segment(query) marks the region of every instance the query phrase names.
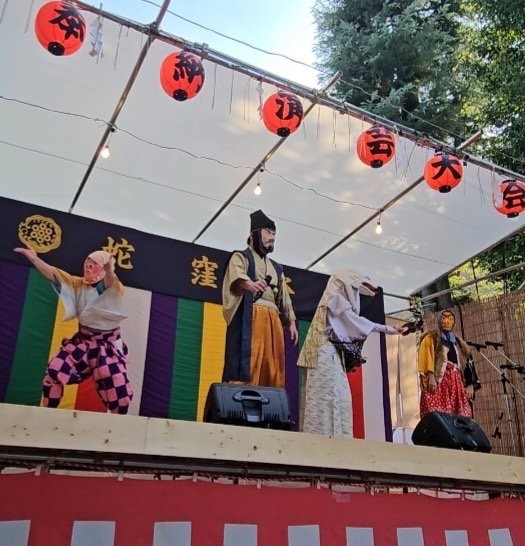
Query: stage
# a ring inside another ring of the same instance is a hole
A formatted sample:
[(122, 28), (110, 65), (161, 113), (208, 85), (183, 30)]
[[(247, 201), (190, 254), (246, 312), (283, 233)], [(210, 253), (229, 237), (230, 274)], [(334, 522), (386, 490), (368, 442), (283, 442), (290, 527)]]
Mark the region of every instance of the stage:
[(3, 466), (17, 466), (34, 467), (40, 464), (47, 469), (82, 469), (182, 475), (197, 473), (218, 476), (317, 481), (336, 483), (446, 488), (473, 490), (525, 492), (525, 459), (517, 457), (363, 440), (330, 437), (287, 431), (133, 416), (125, 416), (73, 410), (53, 410), (44, 408), (2, 404), (0, 428), (0, 461)]

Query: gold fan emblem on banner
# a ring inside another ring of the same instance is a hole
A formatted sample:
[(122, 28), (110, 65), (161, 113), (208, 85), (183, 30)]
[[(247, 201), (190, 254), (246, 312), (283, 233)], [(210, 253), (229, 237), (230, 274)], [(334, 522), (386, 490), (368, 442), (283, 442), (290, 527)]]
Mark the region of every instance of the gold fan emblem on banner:
[(18, 232), (19, 240), (25, 245), (38, 253), (46, 253), (59, 247), (61, 243), (61, 239), (62, 231), (60, 227), (53, 219), (39, 215), (33, 215), (28, 217), (18, 225)]

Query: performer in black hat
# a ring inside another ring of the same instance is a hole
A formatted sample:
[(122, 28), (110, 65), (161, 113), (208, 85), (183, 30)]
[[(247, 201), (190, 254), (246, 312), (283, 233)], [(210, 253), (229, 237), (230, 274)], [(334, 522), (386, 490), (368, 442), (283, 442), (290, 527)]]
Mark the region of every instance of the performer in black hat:
[(225, 362), (223, 377), (223, 382), (238, 382), (261, 386), (284, 387), (285, 378), (284, 329), (288, 327), (293, 344), (297, 344), (298, 336), (291, 299), (287, 289), (282, 266), (269, 258), (268, 254), (273, 252), (276, 233), (276, 224), (259, 209), (250, 215), (251, 222), (247, 249), (233, 252), (228, 262), (223, 283), (223, 314), (227, 323)]

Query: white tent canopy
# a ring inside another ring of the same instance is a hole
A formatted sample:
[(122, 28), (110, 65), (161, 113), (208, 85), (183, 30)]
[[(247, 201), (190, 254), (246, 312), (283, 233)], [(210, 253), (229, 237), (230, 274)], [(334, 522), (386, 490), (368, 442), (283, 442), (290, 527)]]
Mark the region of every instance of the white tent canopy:
[[(301, 96), (305, 111), (313, 105), (299, 130), (283, 141), (268, 131), (259, 117), (258, 108), (283, 80), (243, 63), (209, 50), (203, 54), (207, 81), (197, 98), (177, 103), (162, 90), (158, 75), (163, 59), (181, 43), (156, 30), (150, 48), (139, 23), (129, 28), (117, 17), (103, 20), (104, 58), (89, 56), (89, 43), (71, 57), (52, 57), (35, 39), (32, 20), (43, 1), (18, 0), (7, 4), (0, 26), (0, 116), (1, 195), (7, 197), (137, 229), (154, 234), (227, 250), (243, 247), (248, 232), (250, 212), (259, 208), (276, 221), (278, 232), (275, 259), (287, 265), (328, 273), (348, 265), (369, 273), (388, 293), (407, 296), (524, 226), (525, 215), (510, 220), (493, 209), (492, 186), (512, 174), (473, 158), (468, 159), (462, 184), (447, 195), (432, 191), (425, 182), (416, 184), (434, 150), (413, 135), (399, 136), (396, 159), (379, 170), (362, 164), (355, 153), (357, 136), (369, 126), (370, 118), (336, 106), (337, 102), (291, 82), (284, 82)], [(111, 157), (105, 160), (95, 155), (108, 135)], [(396, 298), (385, 298), (387, 312), (401, 307)], [(96, 19), (95, 13), (83, 11), (88, 25)], [(380, 212), (383, 234), (374, 233)], [(259, 181), (263, 192), (257, 197), (253, 191)], [(116, 130), (109, 131), (112, 119)], [(137, 62), (145, 52), (143, 64)]]

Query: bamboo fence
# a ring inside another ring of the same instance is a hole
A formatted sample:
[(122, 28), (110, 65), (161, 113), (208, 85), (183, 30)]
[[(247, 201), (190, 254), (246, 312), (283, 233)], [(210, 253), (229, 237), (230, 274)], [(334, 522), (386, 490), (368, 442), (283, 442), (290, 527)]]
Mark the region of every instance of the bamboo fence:
[[(472, 354), (482, 387), (476, 394), (474, 404), (474, 418), (479, 424), (491, 442), (493, 453), (517, 456), (525, 456), (525, 289), (512, 293), (476, 302), (472, 302), (452, 308), (456, 316), (455, 332), (468, 342), (483, 344), (487, 341), (502, 343), (503, 347), (472, 348)], [(426, 326), (433, 327), (436, 323), (436, 314), (427, 312), (424, 318)]]

